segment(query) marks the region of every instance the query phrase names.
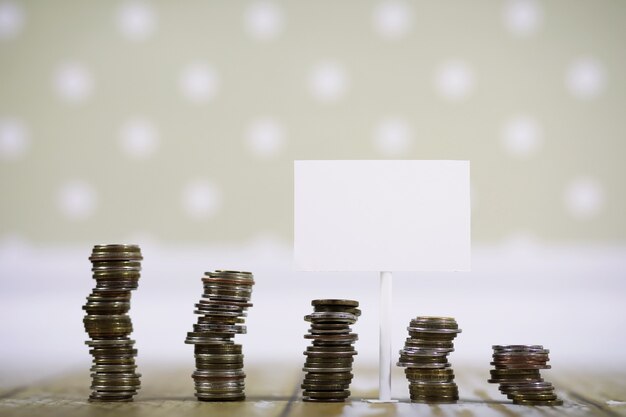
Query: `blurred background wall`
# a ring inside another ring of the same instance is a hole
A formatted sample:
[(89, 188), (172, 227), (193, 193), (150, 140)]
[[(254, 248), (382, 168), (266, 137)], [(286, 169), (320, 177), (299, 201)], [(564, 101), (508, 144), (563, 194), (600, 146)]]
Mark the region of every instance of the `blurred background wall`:
[[(624, 188), (626, 145), (626, 3), (616, 0), (358, 1), (49, 1), (0, 0), (0, 302), (4, 315), (1, 331), (12, 343), (2, 343), (1, 353), (22, 358), (0, 372), (3, 381), (22, 375), (39, 363), (58, 370), (69, 364), (88, 362), (80, 307), (92, 286), (87, 258), (94, 242), (137, 242), (145, 249), (145, 273), (133, 309), (139, 349), (148, 357), (191, 361), (191, 349), (181, 343), (193, 321), (192, 308), (201, 291), (199, 277), (204, 270), (226, 267), (254, 270), (258, 288), (246, 338), (252, 357), (266, 360), (291, 351), (300, 362), (300, 350), (289, 348), (291, 342), (302, 345), (309, 299), (319, 296), (361, 298), (365, 308), (360, 330), (366, 358), (376, 360), (376, 275), (294, 273), (291, 268), (293, 159), (469, 159), (472, 171), (474, 272), (461, 276), (400, 274), (397, 283), (397, 343), (401, 345), (410, 316), (433, 313), (456, 315), (468, 343), (457, 356), (473, 365), (487, 364), (490, 344), (511, 341), (548, 344), (576, 363), (593, 363), (598, 346), (577, 331), (592, 326), (598, 339), (617, 347), (626, 339), (614, 330), (625, 326), (626, 193)], [(42, 336), (57, 359), (54, 366), (31, 345), (32, 331)], [(254, 343), (276, 329), (272, 316), (284, 319), (275, 347)], [(284, 309), (299, 313), (285, 318)]]

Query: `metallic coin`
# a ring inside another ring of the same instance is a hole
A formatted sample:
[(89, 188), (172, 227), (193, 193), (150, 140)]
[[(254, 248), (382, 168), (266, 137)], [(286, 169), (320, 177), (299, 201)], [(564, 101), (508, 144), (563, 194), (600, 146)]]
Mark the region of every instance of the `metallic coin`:
[(306, 396), (302, 396), (302, 401), (307, 402), (327, 402), (332, 403), (345, 402), (345, 398), (315, 398)]
[(119, 372), (122, 373), (129, 372), (133, 372), (137, 369), (137, 365), (119, 365), (102, 364), (98, 365), (93, 365), (90, 369), (91, 372), (104, 373), (104, 372), (109, 373)]
[(412, 327), (442, 329), (448, 328), (451, 329), (458, 329), (458, 325), (455, 319), (450, 317), (421, 316), (411, 320), (409, 326)]
[(525, 400), (521, 399), (523, 400), (513, 400), (513, 403), (518, 405), (539, 406), (561, 406), (563, 405), (563, 401), (559, 399), (541, 401), (543, 400)]
[(509, 370), (513, 369), (530, 371), (531, 370), (535, 370), (548, 369), (552, 366), (545, 363), (547, 362), (516, 362), (504, 363), (494, 361), (489, 363), (494, 366), (494, 370)]
[(493, 351), (498, 353), (501, 352), (542, 352), (549, 353), (549, 350), (545, 349), (542, 345), (492, 345)]
[(84, 342), (90, 347), (89, 352), (93, 358), (90, 401), (130, 401), (140, 387), (140, 374), (136, 372), (135, 357), (138, 351), (134, 347), (135, 341), (128, 338), (133, 329), (131, 320), (127, 313), (130, 309), (130, 291), (137, 288), (140, 276), (142, 255), (138, 245), (116, 245), (95, 245), (90, 256), (92, 263), (92, 276), (96, 281), (96, 286), (87, 298), (87, 302), (83, 307), (87, 314), (83, 320), (85, 330), (92, 340)]
[(410, 398), (411, 402), (415, 403), (438, 404), (453, 404), (457, 402), (459, 398), (454, 396), (452, 397), (437, 397), (411, 396)]
[(350, 372), (353, 368), (350, 366), (334, 368), (314, 367), (309, 367), (305, 366), (302, 371), (315, 373), (344, 372)]
[(342, 391), (348, 389), (350, 385), (349, 383), (341, 384), (331, 383), (333, 384), (323, 384), (301, 383), (301, 389), (309, 391)]
[(313, 307), (322, 306), (334, 306), (349, 307), (347, 308), (354, 307), (359, 307), (359, 302), (355, 300), (341, 299), (317, 299), (310, 302)]
[(208, 345), (195, 345), (194, 351), (196, 355), (201, 354), (217, 354), (221, 355), (228, 354), (242, 354), (242, 345), (233, 343), (228, 344)]
[(231, 393), (219, 393), (215, 394), (203, 393), (199, 393), (195, 393), (196, 398), (200, 401), (244, 401), (246, 397), (244, 393), (239, 393), (235, 392)]
[(336, 352), (326, 353), (306, 352), (302, 352), (309, 358), (316, 358), (323, 359), (338, 358), (336, 359), (345, 358), (353, 358), (356, 354), (356, 352)]
[(315, 391), (303, 390), (303, 397), (314, 398), (318, 399), (335, 398), (348, 398), (351, 394), (349, 390), (337, 391)]
[(552, 366), (545, 364), (549, 359), (549, 350), (540, 345), (493, 345), (493, 359), (491, 363), (496, 368), (490, 371), (492, 377), (489, 382), (499, 383), (499, 390), (516, 404), (527, 405), (561, 405), (562, 401), (557, 396), (551, 383), (545, 381), (541, 378), (540, 369), (548, 369)]
[(354, 333), (347, 334), (320, 334), (322, 335), (314, 334), (305, 334), (304, 337), (306, 339), (312, 339), (317, 341), (328, 342), (353, 342), (358, 340), (358, 335)]
[(353, 314), (344, 312), (314, 312), (304, 317), (305, 321), (320, 323), (344, 323), (353, 324), (357, 321), (357, 316)]

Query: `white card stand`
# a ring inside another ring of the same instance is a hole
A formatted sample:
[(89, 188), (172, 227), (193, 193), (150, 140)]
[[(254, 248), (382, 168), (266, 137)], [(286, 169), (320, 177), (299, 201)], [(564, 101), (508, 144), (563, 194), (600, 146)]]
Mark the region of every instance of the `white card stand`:
[(393, 403), (398, 401), (391, 399), (391, 379), (392, 359), (391, 355), (392, 347), (391, 329), (392, 323), (391, 305), (392, 303), (392, 272), (380, 272), (380, 284), (379, 293), (380, 297), (379, 336), (379, 399), (369, 399), (363, 400), (372, 403)]
[(308, 271), (380, 271), (379, 399), (370, 402), (395, 402), (391, 397), (391, 379), (392, 359), (391, 345), (392, 271), (469, 271), (470, 257), (469, 161), (294, 161), (294, 260), (297, 269)]

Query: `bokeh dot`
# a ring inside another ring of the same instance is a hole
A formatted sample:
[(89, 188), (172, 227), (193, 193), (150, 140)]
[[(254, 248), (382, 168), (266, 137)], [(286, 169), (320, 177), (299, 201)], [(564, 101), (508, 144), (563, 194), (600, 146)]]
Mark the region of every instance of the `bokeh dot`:
[(387, 0), (380, 3), (375, 7), (373, 15), (373, 21), (375, 30), (382, 38), (395, 40), (405, 37), (410, 30), (413, 22), (412, 15), (412, 11), (408, 4), (404, 1), (392, 0)]
[(333, 102), (342, 98), (346, 93), (348, 86), (348, 74), (344, 67), (339, 63), (331, 61), (325, 61), (317, 64), (312, 70), (309, 76), (309, 89), (314, 98), (322, 102)]
[(61, 186), (57, 194), (57, 205), (63, 215), (70, 220), (79, 221), (85, 220), (91, 217), (94, 213), (97, 207), (97, 194), (95, 189), (89, 183), (84, 180), (78, 179), (68, 181)]
[(601, 212), (604, 207), (606, 198), (603, 186), (595, 179), (591, 177), (586, 176), (573, 179), (566, 187), (564, 196), (566, 208), (570, 214), (574, 218), (582, 220), (594, 218)]
[(607, 81), (606, 71), (603, 64), (597, 59), (590, 57), (586, 57), (578, 59), (571, 63), (566, 73), (565, 82), (567, 88), (574, 97), (585, 100), (599, 96), (605, 89)]
[(541, 25), (543, 20), (543, 11), (541, 6), (537, 0), (508, 0), (504, 2), (503, 19), (505, 26), (510, 33), (516, 36), (522, 37), (526, 37), (536, 33), (538, 29)]
[(12, 118), (2, 117), (0, 120), (0, 159), (5, 160), (11, 160), (18, 159), (26, 154), (30, 144), (29, 133), (27, 127), (19, 120)]
[(182, 193), (182, 205), (184, 210), (189, 217), (196, 220), (202, 220), (210, 218), (216, 215), (220, 210), (222, 202), (221, 193), (219, 189), (213, 182), (203, 179), (191, 181), (184, 186)]
[(262, 41), (268, 41), (273, 39), (282, 33), (285, 23), (285, 16), (281, 7), (276, 3), (268, 1), (256, 1), (248, 6), (244, 15), (244, 25), (247, 32), (252, 38)]
[(136, 1), (128, 1), (122, 4), (117, 13), (116, 20), (118, 28), (123, 35), (128, 39), (132, 41), (144, 41), (150, 38), (155, 32), (157, 24), (157, 19), (155, 10), (150, 4), (144, 1)]
[(219, 81), (216, 70), (209, 64), (197, 62), (189, 65), (182, 70), (180, 77), (180, 87), (183, 94), (189, 101), (199, 103), (207, 102), (213, 99), (217, 93), (219, 86)]
[(519, 115), (511, 118), (506, 122), (502, 130), (502, 144), (505, 150), (512, 156), (522, 158), (528, 157), (538, 151), (542, 145), (543, 141), (543, 133), (542, 128), (538, 122), (532, 117), (525, 115)]
[(401, 156), (406, 154), (412, 146), (413, 138), (413, 133), (412, 128), (408, 121), (400, 117), (388, 117), (378, 123), (375, 129), (374, 136), (374, 143), (377, 150), (382, 154), (386, 156)]
[(248, 128), (245, 134), (246, 145), (253, 155), (260, 158), (269, 158), (277, 156), (283, 149), (285, 141), (285, 130), (281, 123), (272, 118), (264, 117), (253, 121)]
[(82, 63), (73, 61), (69, 61), (60, 65), (57, 69), (54, 75), (54, 85), (58, 95), (63, 100), (69, 102), (78, 103), (83, 101), (89, 97), (93, 92), (94, 88), (94, 82), (93, 77), (89, 69)]
[(159, 132), (154, 123), (149, 120), (142, 118), (136, 118), (126, 122), (122, 127), (120, 133), (120, 144), (122, 151), (128, 156), (137, 159), (146, 159), (152, 156), (158, 148), (159, 142)]
[(469, 65), (465, 62), (460, 60), (451, 60), (441, 65), (435, 76), (435, 84), (438, 91), (444, 99), (455, 102), (462, 101), (468, 98), (474, 89), (475, 81), (475, 77), (473, 72)]
[(0, 40), (6, 40), (15, 38), (22, 31), (25, 20), (24, 11), (21, 4), (14, 1), (0, 1)]

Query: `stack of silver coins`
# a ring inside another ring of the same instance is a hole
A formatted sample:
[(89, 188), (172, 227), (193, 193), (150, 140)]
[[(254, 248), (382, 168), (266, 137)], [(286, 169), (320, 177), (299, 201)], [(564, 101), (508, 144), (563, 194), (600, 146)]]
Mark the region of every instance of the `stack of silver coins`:
[(417, 317), (411, 321), (408, 328), (409, 336), (406, 340), (404, 348), (400, 352), (398, 366), (405, 367), (405, 373), (409, 383), (410, 398), (412, 402), (433, 403), (455, 403), (458, 399), (458, 388), (454, 380), (454, 373), (446, 357), (454, 350), (453, 339), (461, 332), (455, 319), (446, 317)]
[(358, 338), (357, 334), (351, 332), (350, 326), (356, 322), (361, 313), (358, 301), (338, 299), (323, 299), (311, 301), (315, 311), (303, 319), (311, 323), (309, 331), (304, 337), (313, 341), (304, 353), (306, 360), (303, 370), (306, 374), (301, 385), (303, 400), (313, 402), (341, 402), (346, 400), (350, 395), (349, 387), (353, 376), (352, 372), (353, 356), (357, 354), (353, 345)]
[(91, 339), (85, 343), (90, 347), (90, 354), (94, 357), (91, 372), (92, 381), (90, 401), (131, 401), (140, 387), (140, 374), (136, 373), (135, 357), (138, 351), (134, 348), (135, 341), (129, 338), (133, 328), (129, 315), (131, 291), (137, 288), (140, 275), (142, 255), (139, 247), (135, 245), (94, 245), (91, 256), (93, 278), (96, 280), (96, 286), (87, 298), (87, 302), (83, 307), (87, 314), (83, 320), (86, 331)]
[(543, 380), (540, 373), (540, 369), (548, 369), (552, 367), (546, 363), (549, 361), (549, 350), (540, 345), (493, 345), (493, 360), (491, 364), (496, 368), (490, 371), (491, 375), (490, 383), (498, 383), (500, 391), (512, 400), (514, 404), (540, 406), (555, 406), (562, 405), (563, 401), (558, 398), (551, 383)]
[(200, 315), (197, 322), (193, 327), (193, 332), (188, 332), (185, 343), (194, 345), (196, 369), (192, 376), (195, 382), (195, 396), (201, 401), (240, 401), (245, 399), (245, 379), (242, 346), (233, 342), (235, 334), (246, 334), (246, 327), (243, 323), (247, 315), (246, 310), (253, 305), (250, 302), (254, 281), (252, 272), (218, 270), (214, 272), (206, 272), (202, 279), (204, 290), (201, 300), (196, 304), (194, 313)]

